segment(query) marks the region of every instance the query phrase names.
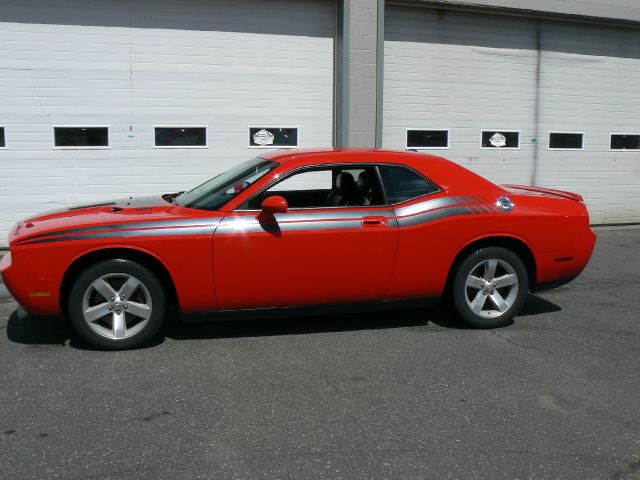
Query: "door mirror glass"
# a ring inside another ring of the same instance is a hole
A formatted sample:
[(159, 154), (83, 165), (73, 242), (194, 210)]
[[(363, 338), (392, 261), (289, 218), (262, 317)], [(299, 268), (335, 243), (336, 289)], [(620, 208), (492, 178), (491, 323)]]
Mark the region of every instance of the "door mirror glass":
[(287, 201), (283, 196), (274, 195), (265, 199), (262, 203), (262, 215), (273, 215), (279, 213), (286, 213), (288, 210), (288, 205)]

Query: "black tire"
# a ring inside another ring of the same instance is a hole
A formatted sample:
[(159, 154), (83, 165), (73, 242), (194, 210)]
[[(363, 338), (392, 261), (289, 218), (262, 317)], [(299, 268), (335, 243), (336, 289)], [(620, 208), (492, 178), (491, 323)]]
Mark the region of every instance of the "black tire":
[[(165, 318), (166, 296), (161, 282), (149, 269), (133, 261), (122, 259), (110, 259), (91, 265), (79, 274), (72, 285), (68, 300), (68, 310), (73, 327), (82, 338), (94, 346), (108, 350), (122, 350), (136, 348), (150, 341), (159, 331)], [(120, 297), (115, 295), (115, 301), (102, 294), (93, 286), (95, 281), (102, 285), (101, 279), (105, 280), (113, 290), (123, 294), (124, 300), (120, 301)], [(108, 314), (93, 322), (85, 319), (85, 308), (93, 302), (102, 313), (103, 309)], [(131, 291), (132, 298), (126, 298), (124, 284), (131, 278), (131, 285), (136, 285), (136, 280), (141, 283)], [(124, 321), (120, 320), (120, 325), (124, 324), (124, 328), (117, 329), (114, 325), (116, 311)], [(111, 322), (112, 336), (109, 336), (109, 322)], [(143, 316), (135, 316), (134, 312), (142, 312)], [(117, 282), (122, 282), (119, 288)], [(148, 307), (143, 310), (140, 306)]]
[[(470, 325), (477, 328), (495, 328), (508, 324), (521, 309), (528, 295), (528, 277), (526, 267), (520, 258), (513, 251), (500, 247), (486, 247), (473, 252), (463, 259), (456, 271), (453, 279), (452, 294), (454, 307), (461, 318)], [(501, 282), (494, 286), (495, 279), (502, 278), (504, 283), (513, 281), (512, 275), (516, 275), (517, 284), (500, 287)], [(497, 265), (491, 282), (486, 281), (487, 268), (491, 265)], [(499, 310), (498, 304), (503, 307), (508, 306), (505, 310)], [(477, 272), (484, 272), (483, 277), (478, 277)], [(480, 307), (480, 311), (472, 309), (472, 306)], [(483, 281), (481, 285), (476, 285), (478, 279)], [(474, 286), (467, 286), (467, 279)]]

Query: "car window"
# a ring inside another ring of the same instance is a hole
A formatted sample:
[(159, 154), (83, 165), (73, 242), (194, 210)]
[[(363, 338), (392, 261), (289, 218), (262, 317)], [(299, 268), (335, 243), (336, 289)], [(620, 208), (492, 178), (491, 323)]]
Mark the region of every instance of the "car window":
[(302, 190), (330, 190), (332, 187), (332, 170), (318, 170), (316, 171), (308, 171), (293, 175), (285, 179), (267, 190), (269, 192), (278, 191), (278, 192)]
[(271, 195), (278, 195), (285, 198), (290, 209), (305, 208), (346, 207), (355, 206), (371, 206), (383, 204), (382, 195), (377, 174), (374, 166), (355, 167), (346, 166), (316, 167), (311, 167), (285, 178), (254, 197), (239, 208), (241, 210), (256, 210), (261, 208), (262, 201)]
[(220, 208), (252, 184), (277, 167), (278, 163), (260, 158), (255, 158), (242, 163), (213, 178), (199, 186), (178, 196), (174, 201), (178, 205), (190, 208), (206, 210), (216, 210)]
[(398, 166), (380, 165), (379, 169), (387, 196), (387, 200), (389, 204), (394, 204), (402, 202), (438, 191), (436, 186), (415, 172), (407, 168)]

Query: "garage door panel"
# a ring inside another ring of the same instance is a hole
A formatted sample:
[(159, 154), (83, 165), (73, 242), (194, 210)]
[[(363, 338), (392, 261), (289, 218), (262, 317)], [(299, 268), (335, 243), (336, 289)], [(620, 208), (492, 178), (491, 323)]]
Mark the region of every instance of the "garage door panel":
[[(587, 199), (593, 222), (640, 221), (640, 151), (610, 151), (610, 133), (640, 133), (638, 124), (640, 72), (640, 33), (637, 29), (493, 16), (484, 14), (434, 11), (427, 8), (389, 6), (386, 20), (383, 142), (386, 147), (404, 148), (407, 128), (450, 129), (450, 149), (431, 150), (461, 163), (497, 182), (530, 183), (576, 191)], [(511, 129), (520, 131), (520, 150), (481, 149), (478, 138), (482, 129)], [(548, 149), (549, 132), (584, 132), (584, 149), (576, 151)]]
[(590, 209), (592, 221), (602, 223), (640, 220), (640, 151), (610, 151), (610, 134), (615, 133), (640, 133), (638, 114), (640, 110), (640, 54), (636, 48), (640, 41), (640, 32), (634, 29), (589, 25), (572, 25), (554, 22), (544, 22), (541, 27), (540, 127), (542, 131), (569, 131), (584, 132), (584, 149), (579, 151), (556, 151), (545, 149), (539, 167), (539, 181), (542, 185), (559, 188), (571, 188), (584, 196)]
[[(536, 35), (534, 22), (528, 20), (488, 17), (480, 23), (475, 15), (449, 12), (443, 13), (426, 9), (395, 6), (388, 8), (385, 37), (384, 119), (383, 145), (394, 148), (405, 148), (406, 128), (450, 129), (450, 148), (445, 150), (431, 150), (430, 153), (442, 154), (499, 182), (514, 176), (522, 181), (529, 177), (532, 142), (524, 143), (534, 129), (531, 107), (535, 102)], [(482, 128), (511, 129), (521, 130), (520, 149), (510, 151), (509, 175), (506, 175), (504, 152), (480, 149)]]
[[(64, 204), (101, 200), (123, 195), (156, 193), (186, 189), (257, 153), (249, 147), (249, 126), (296, 126), (301, 147), (330, 147), (333, 139), (333, 68), (334, 4), (329, 0), (282, 0), (263, 2), (256, 0), (179, 0), (121, 2), (114, 0), (52, 0), (45, 4), (36, 0), (4, 1), (0, 26), (0, 126), (6, 126), (7, 149), (0, 149), (0, 177), (17, 179), (10, 194), (0, 190), (0, 245), (6, 244), (6, 232), (17, 219)], [(53, 125), (102, 125), (110, 127), (110, 148), (98, 150), (58, 150), (53, 148)], [(154, 148), (154, 125), (189, 126), (207, 126), (208, 148), (183, 150)], [(41, 179), (50, 174), (57, 180), (43, 189)], [(20, 191), (20, 208), (13, 198)]]

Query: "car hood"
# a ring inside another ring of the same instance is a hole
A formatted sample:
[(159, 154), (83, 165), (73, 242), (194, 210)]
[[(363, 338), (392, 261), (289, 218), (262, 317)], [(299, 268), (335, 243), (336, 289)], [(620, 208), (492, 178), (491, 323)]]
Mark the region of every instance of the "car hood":
[[(41, 238), (51, 235), (68, 235), (93, 229), (104, 230), (114, 227), (119, 229), (139, 226), (144, 227), (146, 222), (161, 222), (185, 219), (191, 218), (199, 212), (175, 205), (170, 202), (171, 195), (145, 197), (132, 197), (83, 205), (73, 206), (44, 213), (27, 219), (16, 224), (9, 235), (10, 245), (27, 243), (36, 238)], [(200, 212), (209, 216), (215, 216), (214, 212)]]

